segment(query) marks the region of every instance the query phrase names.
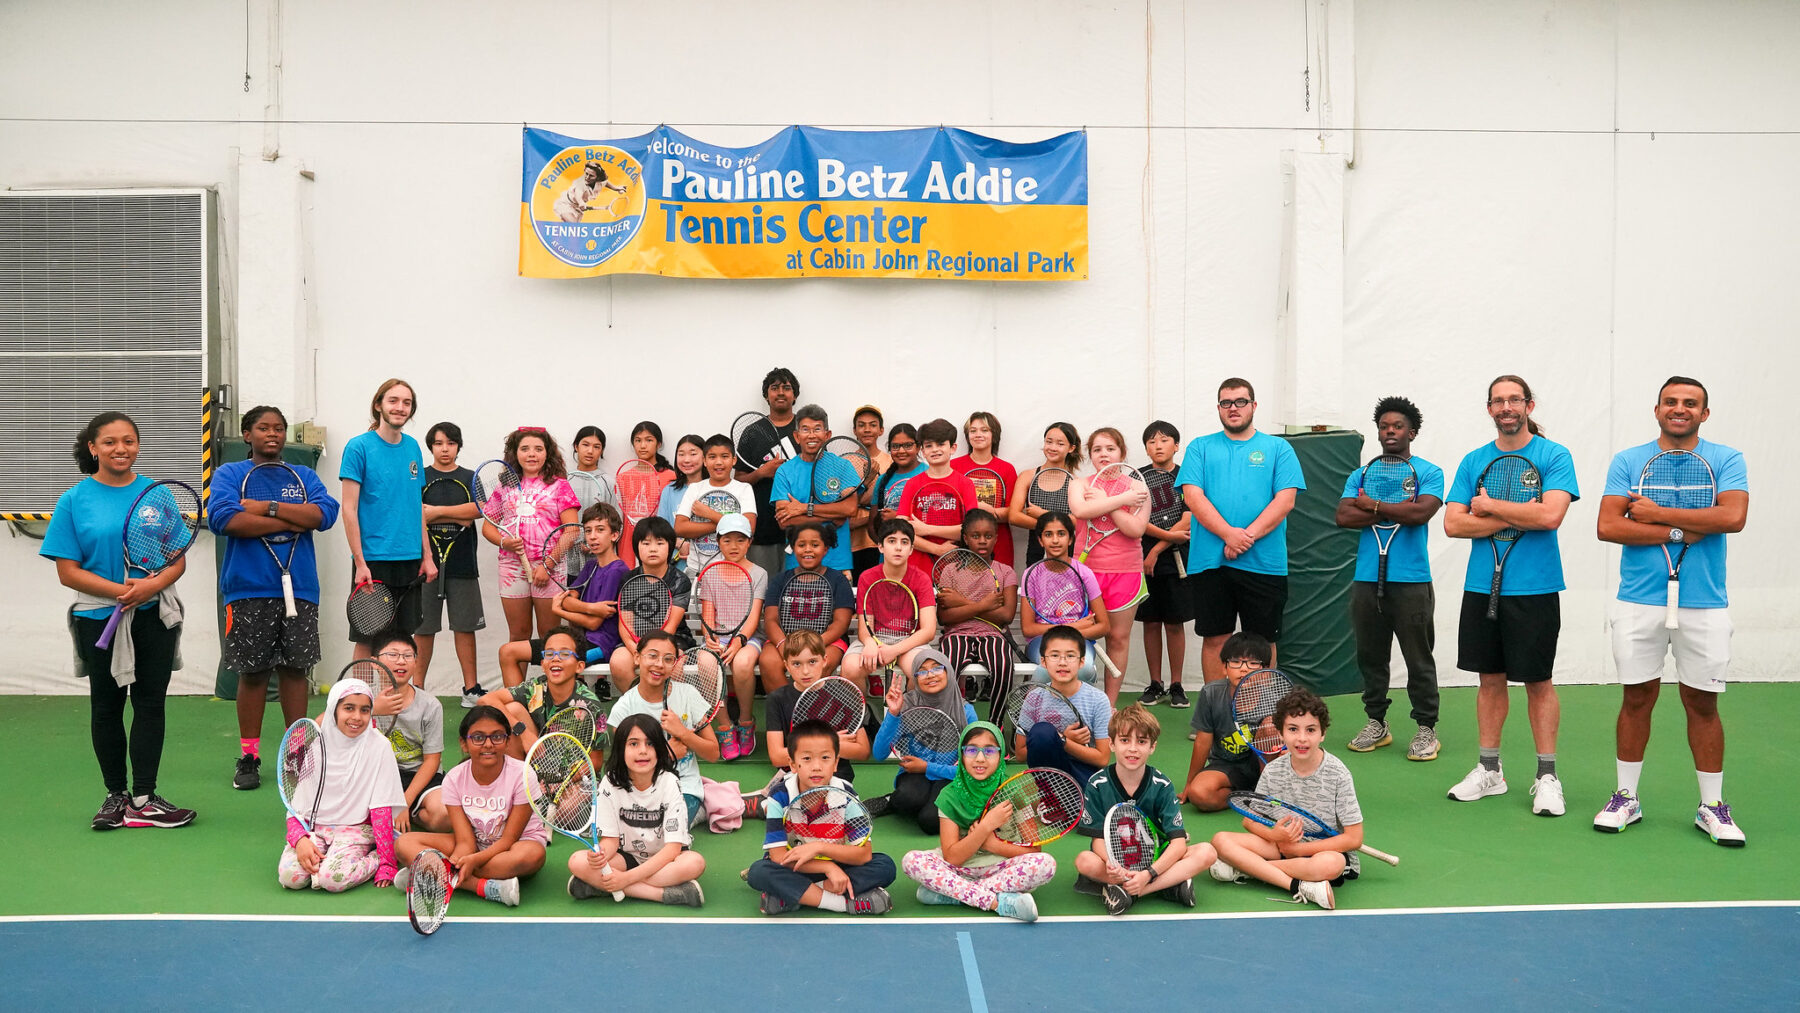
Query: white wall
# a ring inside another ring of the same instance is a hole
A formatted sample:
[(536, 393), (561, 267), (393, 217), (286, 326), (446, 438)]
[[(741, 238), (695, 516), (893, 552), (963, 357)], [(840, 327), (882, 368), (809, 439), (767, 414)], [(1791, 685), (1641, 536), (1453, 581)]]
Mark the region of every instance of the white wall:
[[(1285, 383), (1276, 317), (1282, 247), (1281, 151), (1304, 143), (1305, 6), (1162, 0), (1124, 10), (1096, 3), (964, 3), (787, 5), (780, 19), (716, 1), (630, 5), (442, 3), (423, 19), (410, 5), (315, 2), (284, 5), (278, 162), (260, 162), (261, 131), (243, 131), (244, 6), (220, 1), (130, 6), (30, 1), (0, 6), (0, 186), (202, 184), (220, 187), (228, 290), (269, 291), (268, 271), (306, 271), (317, 390), (294, 390), (301, 373), (261, 366), (238, 377), (242, 406), (268, 395), (316, 405), (332, 441), (322, 473), (334, 477), (337, 447), (363, 427), (372, 387), (389, 374), (417, 384), (423, 427), (446, 416), (462, 424), (480, 458), (515, 424), (603, 425), (619, 449), (636, 419), (658, 419), (668, 436), (716, 430), (756, 401), (756, 379), (769, 364), (789, 364), (837, 420), (864, 400), (911, 421), (990, 407), (1009, 424), (1005, 454), (1029, 462), (1045, 421), (1136, 429), (1160, 414), (1194, 436), (1216, 427), (1210, 400), (1218, 378), (1239, 373), (1258, 382), (1265, 428), (1310, 421), (1360, 426), (1377, 396), (1406, 392), (1428, 416), (1418, 451), (1447, 466), (1492, 433), (1478, 404), (1489, 377), (1515, 371), (1533, 381), (1550, 435), (1571, 445), (1587, 497), (1571, 511), (1563, 536), (1569, 580), (1559, 679), (1606, 678), (1602, 609), (1616, 577), (1616, 555), (1592, 539), (1594, 509), (1610, 452), (1654, 436), (1647, 409), (1662, 376), (1687, 372), (1707, 380), (1716, 404), (1708, 435), (1749, 453), (1760, 504), (1800, 492), (1774, 470), (1773, 436), (1752, 421), (1779, 410), (1778, 378), (1797, 358), (1776, 327), (1795, 318), (1797, 196), (1786, 178), (1800, 137), (1670, 132), (1800, 130), (1800, 9), (1784, 3), (1519, 3), (1358, 2), (1354, 19), (1356, 160), (1346, 179), (1343, 418), (1279, 418)], [(1090, 127), (1091, 280), (1061, 285), (861, 281), (709, 282), (640, 277), (560, 283), (515, 277), (519, 125), (523, 121), (586, 137), (620, 136), (662, 121), (721, 144), (756, 141), (778, 125), (958, 125), (1021, 140)], [(1796, 576), (1762, 507), (1732, 551), (1738, 678), (1794, 678)], [(31, 542), (1, 541), (0, 630), (13, 648), (0, 690), (71, 691), (59, 591)], [(1447, 682), (1465, 546), (1434, 538)], [(299, 255), (277, 267), (235, 255), (269, 236), (236, 232), (298, 218)], [(188, 636), (189, 689), (208, 689), (217, 646), (204, 622)], [(314, 173), (305, 186), (238, 198), (241, 171)], [(346, 581), (342, 540), (326, 536), (326, 584)], [(190, 605), (210, 610), (204, 579), (188, 579)], [(260, 346), (241, 350), (246, 363), (291, 361)], [(269, 320), (244, 325), (265, 343)]]

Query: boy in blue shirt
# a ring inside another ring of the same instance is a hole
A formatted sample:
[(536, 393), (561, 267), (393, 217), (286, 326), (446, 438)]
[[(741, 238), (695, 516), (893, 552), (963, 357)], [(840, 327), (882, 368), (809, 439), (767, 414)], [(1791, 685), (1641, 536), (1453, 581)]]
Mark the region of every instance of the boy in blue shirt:
[[(1447, 536), (1475, 540), (1468, 562), (1459, 628), (1458, 668), (1478, 674), (1477, 714), (1480, 762), (1466, 777), (1447, 792), (1450, 799), (1468, 802), (1507, 792), (1498, 752), (1508, 708), (1508, 682), (1524, 683), (1537, 757), (1532, 812), (1545, 816), (1562, 816), (1565, 810), (1562, 786), (1556, 775), (1555, 758), (1560, 705), (1551, 679), (1560, 627), (1560, 592), (1564, 586), (1556, 529), (1579, 492), (1571, 455), (1565, 447), (1542, 437), (1539, 425), (1529, 417), (1536, 403), (1528, 385), (1518, 376), (1504, 375), (1490, 382), (1486, 405), (1498, 438), (1466, 455), (1458, 466), (1447, 500), (1444, 524)], [(1518, 503), (1490, 497), (1479, 486), (1480, 475), (1492, 460), (1511, 453), (1527, 458), (1541, 477), (1541, 501)], [(1505, 560), (1498, 617), (1486, 618), (1496, 555), (1490, 551), (1494, 535), (1512, 527), (1520, 532)]]
[(1219, 386), (1217, 408), (1223, 430), (1191, 441), (1175, 481), (1192, 516), (1187, 564), (1196, 606), (1195, 630), (1203, 638), (1202, 665), (1204, 678), (1210, 682), (1224, 675), (1220, 652), (1227, 638), (1240, 626), (1277, 644), (1288, 591), (1285, 521), (1306, 481), (1289, 441), (1254, 429), (1255, 395), (1251, 382), (1233, 376)]
[(838, 763), (838, 734), (822, 721), (810, 720), (797, 723), (790, 736), (792, 770), (778, 777), (767, 795), (764, 855), (743, 874), (750, 886), (761, 893), (760, 910), (769, 915), (788, 913), (804, 906), (853, 914), (883, 914), (892, 907), (887, 887), (892, 884), (898, 871), (890, 856), (872, 851), (872, 837), (859, 844), (806, 843), (789, 846), (781, 810), (807, 789), (833, 787), (854, 799), (854, 788), (834, 776)]
[[(1364, 683), (1363, 704), (1369, 722), (1347, 745), (1351, 751), (1368, 752), (1393, 742), (1386, 719), (1392, 643), (1397, 639), (1408, 670), (1407, 688), (1417, 729), (1407, 754), (1408, 760), (1435, 760), (1440, 747), (1435, 733), (1440, 698), (1433, 650), (1435, 642), (1435, 598), (1430, 569), (1427, 526), (1443, 504), (1444, 478), (1441, 469), (1410, 451), (1423, 421), (1420, 411), (1408, 398), (1394, 396), (1379, 400), (1373, 414), (1382, 455), (1405, 459), (1414, 470), (1414, 498), (1406, 502), (1382, 504), (1363, 492), (1361, 469), (1349, 474), (1335, 517), (1338, 527), (1362, 529), (1349, 609), (1357, 644), (1357, 663)], [(1380, 556), (1376, 528), (1397, 525), (1388, 537), (1387, 572), (1383, 593), (1377, 596)]]
[[(1620, 452), (1611, 463), (1599, 512), (1598, 533), (1601, 540), (1622, 545), (1618, 599), (1610, 619), (1612, 647), (1624, 693), (1616, 731), (1617, 790), (1593, 821), (1597, 830), (1616, 833), (1642, 818), (1637, 790), (1666, 656), (1672, 651), (1701, 795), (1694, 823), (1718, 845), (1743, 846), (1745, 839), (1722, 796), (1724, 738), (1717, 699), (1724, 690), (1732, 629), (1726, 609), (1726, 534), (1743, 530), (1748, 508), (1747, 472), (1741, 452), (1700, 438), (1699, 429), (1710, 413), (1707, 393), (1700, 381), (1676, 375), (1663, 383), (1654, 412), (1660, 431), (1658, 440)], [(1664, 508), (1639, 495), (1639, 477), (1650, 459), (1666, 450), (1696, 454), (1711, 468), (1716, 492), (1714, 506), (1695, 509)], [(1666, 628), (1669, 595), (1677, 595), (1677, 629)], [(1671, 585), (1668, 572), (1679, 559), (1679, 582)]]

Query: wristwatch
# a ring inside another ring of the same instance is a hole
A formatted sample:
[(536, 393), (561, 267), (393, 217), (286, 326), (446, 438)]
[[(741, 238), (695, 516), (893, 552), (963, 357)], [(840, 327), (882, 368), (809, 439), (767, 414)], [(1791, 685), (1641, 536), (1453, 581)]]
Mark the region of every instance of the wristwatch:
[(273, 518), (277, 516), (279, 502), (270, 500), (265, 511), (266, 516)]
[(806, 507), (806, 516), (811, 517), (815, 516), (815, 504), (809, 502)]
[(1668, 538), (1669, 542), (1679, 544), (1684, 542), (1684, 534), (1683, 530), (1677, 527), (1670, 527), (1668, 534)]
[(523, 735), (526, 730), (526, 724), (522, 721), (517, 721), (512, 727), (512, 734), (517, 735)]

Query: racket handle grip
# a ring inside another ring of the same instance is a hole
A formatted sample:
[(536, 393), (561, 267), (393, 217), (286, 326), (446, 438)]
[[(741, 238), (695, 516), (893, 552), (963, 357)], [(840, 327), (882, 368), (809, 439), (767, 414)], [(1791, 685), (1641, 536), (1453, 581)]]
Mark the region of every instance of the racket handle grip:
[(110, 647), (118, 626), (126, 608), (122, 604), (115, 607), (100, 635), (97, 639), (95, 645), (99, 649), (105, 650)]
[(1667, 584), (1667, 591), (1665, 621), (1664, 625), (1667, 630), (1678, 630), (1679, 584), (1678, 580), (1669, 580)]
[(1487, 619), (1492, 620), (1497, 619), (1500, 598), (1501, 594), (1502, 574), (1500, 570), (1496, 568), (1491, 587), (1488, 606), (1486, 614)]
[(286, 616), (292, 618), (297, 616), (297, 608), (295, 600), (293, 581), (291, 574), (284, 572), (281, 576), (281, 582)]
[(1400, 860), (1397, 856), (1363, 845), (1356, 849), (1360, 852), (1392, 866), (1397, 866)]
[(1122, 678), (1123, 674), (1119, 668), (1115, 665), (1106, 652), (1103, 645), (1097, 645), (1095, 649), (1097, 655), (1108, 671), (1110, 675), (1116, 678)]

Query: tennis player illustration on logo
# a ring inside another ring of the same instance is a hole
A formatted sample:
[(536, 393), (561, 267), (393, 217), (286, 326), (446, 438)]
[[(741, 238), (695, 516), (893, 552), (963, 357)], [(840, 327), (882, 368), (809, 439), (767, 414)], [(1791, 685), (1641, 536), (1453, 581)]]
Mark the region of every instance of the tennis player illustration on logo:
[(632, 242), (641, 228), (646, 203), (640, 162), (624, 150), (606, 145), (579, 145), (564, 148), (547, 161), (531, 180), (529, 210), (532, 228), (543, 247), (559, 260), (574, 267), (591, 268), (606, 262)]

